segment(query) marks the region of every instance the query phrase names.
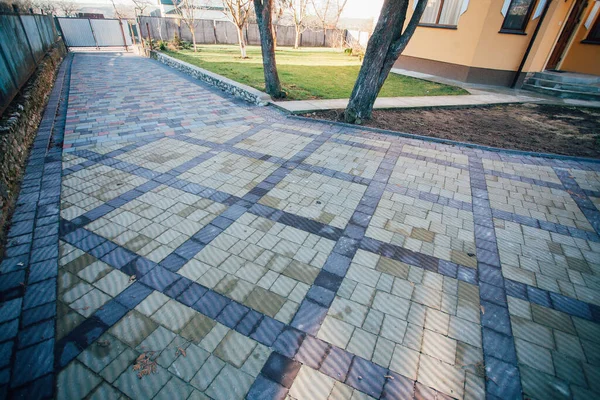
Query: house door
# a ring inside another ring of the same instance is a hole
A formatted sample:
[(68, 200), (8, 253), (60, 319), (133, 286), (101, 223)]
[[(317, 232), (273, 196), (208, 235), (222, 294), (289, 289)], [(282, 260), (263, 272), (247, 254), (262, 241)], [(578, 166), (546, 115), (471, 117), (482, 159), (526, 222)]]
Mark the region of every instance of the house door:
[(549, 60), (546, 66), (547, 70), (555, 70), (564, 54), (566, 48), (581, 19), (582, 14), (587, 5), (587, 0), (576, 0), (576, 1), (560, 35)]

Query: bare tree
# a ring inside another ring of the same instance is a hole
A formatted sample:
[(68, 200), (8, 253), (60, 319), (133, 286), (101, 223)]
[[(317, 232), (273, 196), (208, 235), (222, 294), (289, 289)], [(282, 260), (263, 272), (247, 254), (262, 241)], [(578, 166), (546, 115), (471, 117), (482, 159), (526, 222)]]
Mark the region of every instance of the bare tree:
[(342, 12), (348, 0), (311, 0), (314, 11), (321, 24), (321, 27), (323, 31), (323, 47), (326, 47), (326, 35), (328, 27), (334, 29), (336, 28)]
[(44, 14), (56, 16), (58, 13), (59, 8), (58, 3), (50, 0), (43, 0), (39, 1), (34, 1), (35, 8), (39, 9), (40, 12)]
[(243, 32), (243, 28), (246, 24), (250, 13), (251, 0), (222, 0), (227, 10), (225, 14), (236, 27), (238, 35), (238, 40), (242, 58), (247, 58), (246, 51), (246, 44)]
[(345, 121), (351, 123), (359, 123), (363, 120), (371, 117), (373, 105), (393, 65), (407, 45), (415, 30), (427, 5), (427, 0), (419, 0), (409, 23), (403, 31), (409, 0), (385, 0), (376, 26), (368, 44), (360, 71), (352, 92), (349, 103), (345, 111)]
[(137, 16), (143, 15), (147, 7), (151, 6), (151, 2), (147, 0), (132, 0), (132, 1), (134, 5), (134, 10), (137, 20)]
[(281, 2), (285, 0), (273, 0), (272, 17), (272, 32), (274, 44), (274, 49), (277, 50), (277, 27), (281, 18), (282, 18), (285, 6)]
[(114, 1), (115, 0), (111, 0), (112, 5), (114, 10), (115, 16), (118, 19), (120, 19), (124, 16), (122, 16), (120, 11), (117, 7)]
[(191, 32), (194, 52), (197, 52), (197, 48), (195, 32), (195, 28), (197, 22), (195, 18), (195, 10), (197, 7), (194, 0), (174, 0), (173, 4), (177, 13), (181, 19), (186, 25)]
[(6, 1), (6, 5), (7, 3), (6, 9), (10, 12), (14, 12), (15, 6), (20, 13), (29, 13), (31, 10), (36, 11), (36, 9), (40, 9), (38, 3), (32, 0), (10, 0)]
[(289, 11), (292, 17), (295, 29), (295, 41), (294, 48), (298, 49), (300, 42), (300, 36), (305, 29), (304, 21), (307, 14), (307, 10), (308, 0), (282, 0), (282, 2)]
[[(75, 16), (75, 13), (79, 8), (76, 4), (70, 1), (58, 1), (60, 2), (56, 2), (56, 4), (63, 14), (68, 17)], [(52, 1), (47, 1), (47, 3), (52, 3)]]
[(265, 91), (274, 98), (280, 98), (285, 97), (285, 93), (282, 91), (280, 81), (278, 76), (275, 55), (272, 25), (272, 12), (273, 0), (253, 0), (254, 4), (256, 17), (260, 35), (262, 56), (265, 81)]

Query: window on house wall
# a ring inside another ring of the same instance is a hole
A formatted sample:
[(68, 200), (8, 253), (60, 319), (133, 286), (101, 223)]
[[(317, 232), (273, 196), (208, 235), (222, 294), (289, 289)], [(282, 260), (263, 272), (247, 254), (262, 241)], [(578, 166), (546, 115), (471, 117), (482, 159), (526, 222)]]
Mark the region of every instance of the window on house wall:
[(453, 27), (457, 26), (463, 0), (429, 0), (425, 10), (420, 21), (421, 25), (435, 25)]
[(502, 27), (501, 32), (523, 33), (525, 30), (528, 22), (532, 13), (535, 0), (512, 0), (506, 14)]
[(589, 43), (593, 43), (600, 44), (600, 17), (598, 17), (593, 25), (589, 31), (589, 32), (584, 42)]

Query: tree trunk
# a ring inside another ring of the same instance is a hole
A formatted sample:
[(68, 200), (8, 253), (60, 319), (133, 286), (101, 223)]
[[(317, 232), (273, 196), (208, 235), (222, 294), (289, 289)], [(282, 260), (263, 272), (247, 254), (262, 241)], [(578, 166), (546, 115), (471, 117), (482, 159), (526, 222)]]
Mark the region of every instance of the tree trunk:
[(194, 52), (197, 52), (197, 47), (196, 40), (195, 31), (194, 27), (190, 27), (190, 29), (192, 37)]
[(277, 48), (277, 28), (275, 24), (272, 24), (272, 31), (273, 41), (274, 45), (273, 46), (275, 51)]
[(297, 26), (295, 28), (295, 36), (294, 49), (298, 49), (300, 44), (300, 34), (301, 36), (300, 28), (301, 27)]
[(260, 35), (262, 57), (265, 80), (265, 91), (274, 98), (281, 98), (285, 97), (285, 93), (281, 90), (281, 84), (278, 76), (276, 62), (272, 26), (272, 4), (273, 0), (253, 0), (254, 2), (256, 17)]
[(373, 105), (393, 65), (410, 40), (423, 13), (427, 4), (426, 0), (419, 1), (412, 17), (403, 33), (402, 29), (406, 18), (407, 8), (409, 4), (409, 0), (385, 0), (376, 26), (372, 35), (369, 40), (362, 66), (352, 92), (349, 103), (345, 111), (345, 121), (351, 123), (360, 123), (365, 119), (369, 119), (372, 113)]
[(246, 45), (244, 36), (243, 31), (243, 27), (241, 27), (237, 26), (238, 40), (240, 48), (241, 54), (242, 59), (243, 59), (247, 58), (246, 53)]
[(326, 47), (326, 43), (327, 29), (325, 25), (323, 25), (323, 47)]

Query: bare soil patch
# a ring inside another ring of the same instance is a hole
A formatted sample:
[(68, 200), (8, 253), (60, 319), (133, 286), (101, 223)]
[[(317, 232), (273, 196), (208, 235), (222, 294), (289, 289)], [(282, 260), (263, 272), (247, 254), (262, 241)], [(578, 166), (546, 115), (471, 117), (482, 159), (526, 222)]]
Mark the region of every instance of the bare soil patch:
[[(483, 145), (501, 148), (595, 158), (600, 158), (600, 109), (536, 104), (518, 104), (452, 109), (374, 110), (372, 120), (363, 121), (364, 126)], [(343, 110), (332, 110), (307, 114), (303, 116), (314, 118), (338, 121), (343, 121)]]

